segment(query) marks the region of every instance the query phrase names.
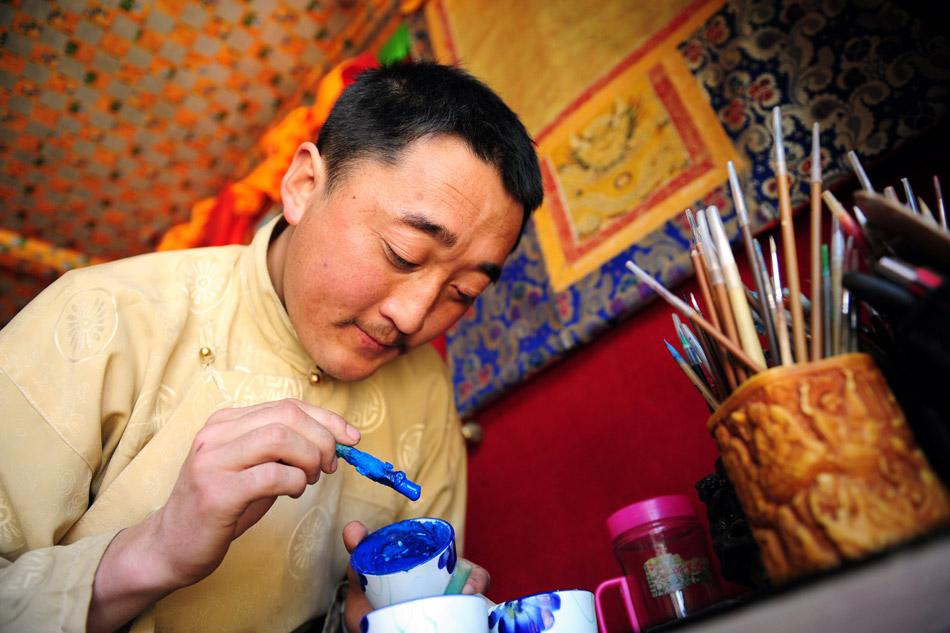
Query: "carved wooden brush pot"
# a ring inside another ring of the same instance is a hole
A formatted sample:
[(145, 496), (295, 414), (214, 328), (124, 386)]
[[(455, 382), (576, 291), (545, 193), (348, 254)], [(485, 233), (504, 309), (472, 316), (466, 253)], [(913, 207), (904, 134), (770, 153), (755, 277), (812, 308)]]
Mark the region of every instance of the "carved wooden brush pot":
[(950, 497), (913, 439), (904, 415), (881, 372), (867, 354), (848, 354), (805, 364), (773, 368), (749, 378), (711, 415), (707, 426), (716, 441), (726, 469), (762, 554), (763, 564), (772, 582), (779, 584), (799, 576), (830, 567), (923, 534), (950, 520)]

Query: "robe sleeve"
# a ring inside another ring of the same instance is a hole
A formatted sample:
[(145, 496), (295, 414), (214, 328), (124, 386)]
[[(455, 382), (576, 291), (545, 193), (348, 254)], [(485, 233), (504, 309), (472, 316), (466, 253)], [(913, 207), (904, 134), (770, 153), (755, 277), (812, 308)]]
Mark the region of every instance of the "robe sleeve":
[[(86, 507), (80, 499), (84, 482), (88, 486), (89, 474), (87, 466), (52, 430), (5, 374), (0, 374), (0, 400), (5, 404), (0, 434), (7, 439), (0, 450), (0, 631), (84, 631), (96, 569), (115, 532), (85, 539), (69, 546), (54, 546), (55, 541)], [(16, 503), (20, 499), (31, 499), (30, 503)], [(30, 433), (18, 433), (25, 428), (32, 429)]]
[[(59, 544), (72, 525), (88, 510), (104, 462), (129, 416), (113, 406), (116, 402), (131, 401), (132, 386), (140, 374), (132, 363), (118, 359), (127, 334), (120, 325), (116, 303), (108, 293), (68, 273), (28, 305), (0, 334), (0, 548), (0, 631), (84, 631), (95, 573), (101, 558), (116, 532), (103, 533), (65, 545)], [(124, 386), (104, 395), (103, 384), (117, 374), (125, 375)]]

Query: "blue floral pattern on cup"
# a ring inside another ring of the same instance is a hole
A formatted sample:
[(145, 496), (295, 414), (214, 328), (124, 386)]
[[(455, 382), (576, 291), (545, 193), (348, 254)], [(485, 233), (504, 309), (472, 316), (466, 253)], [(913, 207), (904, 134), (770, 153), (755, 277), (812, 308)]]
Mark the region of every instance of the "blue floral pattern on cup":
[(439, 569), (447, 568), (448, 573), (452, 574), (456, 565), (457, 558), (455, 545), (453, 541), (447, 549), (441, 553), (438, 563)]
[(507, 602), (494, 608), (489, 615), (489, 625), (493, 630), (497, 623), (497, 633), (538, 633), (551, 629), (555, 622), (555, 612), (561, 608), (561, 597), (555, 593), (544, 593)]

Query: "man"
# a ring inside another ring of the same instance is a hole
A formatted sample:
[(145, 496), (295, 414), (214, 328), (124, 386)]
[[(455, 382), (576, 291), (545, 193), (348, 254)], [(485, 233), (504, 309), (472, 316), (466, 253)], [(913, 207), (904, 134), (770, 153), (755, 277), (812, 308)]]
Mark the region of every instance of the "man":
[[(447, 372), (429, 342), (446, 330), (499, 274), (529, 215), (543, 197), (534, 146), (517, 118), (489, 89), (462, 71), (431, 64), (405, 64), (366, 72), (342, 94), (314, 144), (302, 144), (282, 182), (283, 213), (258, 232), (251, 245), (157, 253), (69, 273), (34, 300), (0, 334), (0, 438), (0, 629), (113, 631), (132, 620), (132, 630), (292, 631), (323, 615), (348, 567), (348, 553), (369, 530), (412, 516), (444, 516), (461, 532), (464, 521), (464, 453)], [(422, 486), (422, 498), (413, 503), (337, 464), (335, 443), (354, 445), (391, 462)], [(354, 632), (369, 604), (351, 582), (344, 622)], [(484, 591), (488, 573), (478, 568), (467, 591)]]

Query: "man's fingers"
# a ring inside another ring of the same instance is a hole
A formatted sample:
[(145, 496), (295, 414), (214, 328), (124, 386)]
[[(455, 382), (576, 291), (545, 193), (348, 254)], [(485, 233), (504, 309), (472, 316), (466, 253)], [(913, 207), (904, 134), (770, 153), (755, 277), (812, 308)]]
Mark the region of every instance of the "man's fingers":
[(331, 473), (336, 470), (337, 464), (335, 453), (326, 454), (318, 445), (301, 435), (290, 426), (280, 423), (273, 423), (263, 427), (252, 428), (246, 433), (227, 443), (195, 454), (195, 460), (200, 469), (200, 459), (205, 459), (228, 471), (235, 472), (261, 464), (270, 462), (286, 464), (300, 469), (305, 473), (308, 483), (316, 483), (321, 471)]
[(490, 583), (490, 573), (484, 568), (468, 561), (472, 566), (468, 579), (462, 590), (462, 594), (484, 594), (488, 591)]
[(351, 425), (341, 416), (333, 412), (299, 400), (289, 400), (295, 405), (301, 408), (301, 410), (316, 420), (333, 435), (336, 440), (347, 445), (352, 445), (360, 441), (361, 435), (358, 429)]
[[(351, 631), (359, 630), (360, 621), (365, 614), (369, 612), (372, 608), (362, 590), (361, 584), (358, 580), (352, 566), (348, 566), (347, 574), (349, 582), (349, 591), (345, 605), (344, 618), (347, 629)], [(351, 553), (355, 548), (366, 536), (368, 532), (367, 528), (359, 521), (352, 521), (344, 526), (342, 536), (347, 551)]]
[(298, 497), (306, 489), (308, 482), (306, 473), (300, 468), (275, 462), (266, 462), (235, 472), (227, 473), (222, 477), (220, 472), (213, 477), (199, 475), (193, 478), (193, 483), (187, 487), (197, 493), (194, 502), (207, 514), (219, 513), (228, 523), (237, 521), (251, 504), (260, 500), (283, 495)]
[[(274, 424), (286, 426), (311, 442), (320, 450), (325, 465), (335, 464), (336, 458), (335, 451), (337, 442), (351, 445), (360, 439), (359, 431), (340, 416), (328, 410), (293, 399), (288, 399), (238, 408), (221, 410), (212, 415), (207, 424), (197, 435), (194, 444), (196, 452), (233, 441), (257, 429)], [(333, 467), (322, 469), (332, 473)], [(278, 435), (280, 431), (269, 431)]]

